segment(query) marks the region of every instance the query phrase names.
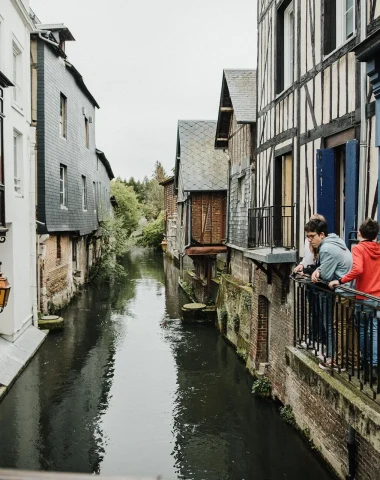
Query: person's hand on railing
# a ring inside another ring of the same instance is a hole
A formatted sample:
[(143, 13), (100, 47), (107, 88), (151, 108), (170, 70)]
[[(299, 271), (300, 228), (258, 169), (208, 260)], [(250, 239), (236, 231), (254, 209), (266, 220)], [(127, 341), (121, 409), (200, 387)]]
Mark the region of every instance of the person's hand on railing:
[(334, 290), (336, 286), (337, 287), (340, 284), (338, 280), (334, 280), (330, 282), (329, 283), (328, 285), (330, 289)]
[(317, 283), (319, 281), (320, 277), (320, 272), (317, 268), (313, 273), (311, 277), (311, 280), (314, 282), (312, 283)]
[(293, 270), (293, 273), (298, 273), (302, 274), (303, 269), (304, 267), (302, 263), (300, 263), (300, 264), (296, 266)]

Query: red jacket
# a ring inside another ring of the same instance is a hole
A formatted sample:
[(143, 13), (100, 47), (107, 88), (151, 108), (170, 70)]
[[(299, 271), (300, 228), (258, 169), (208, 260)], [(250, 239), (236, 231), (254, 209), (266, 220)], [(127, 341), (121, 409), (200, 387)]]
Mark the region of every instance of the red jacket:
[[(347, 274), (342, 277), (341, 282), (343, 284), (356, 279), (356, 290), (375, 296), (380, 297), (380, 245), (375, 241), (362, 241), (352, 248), (353, 263), (353, 267)], [(357, 299), (364, 299), (365, 297), (357, 295)]]

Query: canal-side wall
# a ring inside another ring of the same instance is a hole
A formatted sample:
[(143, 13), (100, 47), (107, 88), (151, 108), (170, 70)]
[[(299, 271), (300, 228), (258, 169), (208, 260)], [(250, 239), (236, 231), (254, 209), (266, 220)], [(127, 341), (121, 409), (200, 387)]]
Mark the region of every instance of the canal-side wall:
[(40, 245), (40, 279), (41, 283), (40, 308), (43, 313), (51, 313), (67, 305), (81, 286), (88, 280), (91, 267), (96, 263), (100, 256), (100, 238), (94, 237), (90, 238), (88, 235), (76, 237), (66, 233), (59, 235), (49, 235), (47, 239)]
[(244, 284), (240, 281), (230, 275), (221, 274), (219, 289), (216, 303), (217, 309), (218, 329), (238, 350), (239, 355), (247, 359), (250, 348), (251, 322), (252, 292), (252, 288)]
[(253, 269), (251, 278), (253, 287), (249, 287), (230, 275), (221, 275), (217, 300), (218, 328), (224, 337), (237, 349), (237, 353), (246, 360), (246, 367), (253, 376), (265, 375), (270, 381), (272, 388), (272, 395), (283, 404), (291, 407), (297, 427), (303, 435), (333, 469), (339, 478), (345, 478), (348, 474), (348, 454), (347, 439), (350, 426), (355, 430), (356, 465), (357, 479), (380, 479), (380, 406), (344, 380), (321, 370), (316, 360), (303, 350), (294, 347), (293, 289), (284, 289), (283, 280), (274, 273), (270, 285), (266, 274), (260, 270)]
[(244, 256), (244, 251), (231, 247), (229, 250), (230, 254), (229, 267), (229, 272), (231, 276), (242, 282), (247, 284), (251, 282), (252, 270), (252, 262)]
[(252, 374), (263, 373), (267, 374), (272, 384), (272, 393), (285, 404), (285, 383), (286, 375), (285, 352), (286, 347), (293, 344), (293, 297), (291, 293), (284, 295), (283, 282), (275, 273), (272, 277), (272, 283), (268, 285), (268, 279), (266, 274), (260, 270), (253, 269), (252, 281), (253, 289), (251, 333), (251, 341), (247, 367)]
[(355, 390), (349, 383), (335, 377), (321, 370), (316, 362), (302, 351), (292, 347), (287, 347), (285, 356), (286, 366), (285, 403), (291, 406), (298, 426), (304, 434), (338, 474), (340, 478), (348, 478), (348, 456), (347, 439), (350, 425), (355, 431), (356, 465), (356, 479), (380, 479), (380, 407), (363, 394)]

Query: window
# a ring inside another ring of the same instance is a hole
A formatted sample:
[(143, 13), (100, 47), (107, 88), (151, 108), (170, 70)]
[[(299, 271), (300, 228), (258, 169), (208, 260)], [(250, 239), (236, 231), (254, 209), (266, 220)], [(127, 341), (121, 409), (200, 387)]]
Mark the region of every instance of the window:
[(12, 63), (12, 80), (15, 86), (13, 88), (13, 101), (20, 106), (22, 102), (21, 101), (21, 81), (22, 77), (21, 68), (22, 65), (21, 60), (21, 52), (15, 42), (13, 42)]
[(13, 140), (13, 150), (14, 172), (14, 189), (17, 194), (22, 195), (22, 135), (14, 129)]
[(60, 119), (59, 132), (62, 137), (66, 138), (67, 134), (67, 100), (65, 96), (61, 93), (60, 96)]
[(85, 118), (85, 144), (86, 148), (89, 148), (89, 125), (88, 120), (89, 119)]
[(72, 238), (72, 262), (75, 262), (76, 264), (77, 258), (77, 240), (76, 238)]
[(57, 264), (60, 264), (61, 260), (61, 236), (59, 235), (57, 235), (57, 254), (56, 258)]
[(287, 1), (282, 3), (277, 13), (277, 66), (276, 70), (277, 80), (276, 91), (279, 93), (291, 86), (294, 80), (294, 18), (293, 1)]
[(67, 191), (67, 166), (61, 164), (60, 167), (60, 205), (64, 207), (68, 206), (67, 196), (68, 198)]
[(98, 211), (97, 210), (97, 203), (96, 188), (96, 184), (97, 183), (93, 182), (93, 192), (94, 208), (94, 212)]
[(327, 55), (340, 46), (355, 33), (355, 5), (354, 0), (324, 0), (324, 54)]
[(275, 243), (282, 246), (291, 247), (293, 242), (292, 216), (293, 194), (293, 161), (292, 154), (291, 153), (276, 157), (275, 161), (274, 198), (274, 223), (273, 230)]
[(237, 195), (238, 203), (243, 204), (244, 204), (245, 200), (245, 176), (243, 176), (238, 179), (238, 188)]
[(351, 232), (356, 232), (357, 226), (358, 172), (359, 152), (358, 140), (352, 139), (341, 145), (338, 145), (333, 148), (329, 148), (317, 150), (317, 169), (316, 173), (317, 189), (317, 211), (324, 215), (328, 224), (330, 232), (333, 232), (345, 239), (346, 244), (349, 245)]
[(86, 177), (84, 176), (82, 176), (82, 204), (83, 210), (87, 210), (87, 190)]

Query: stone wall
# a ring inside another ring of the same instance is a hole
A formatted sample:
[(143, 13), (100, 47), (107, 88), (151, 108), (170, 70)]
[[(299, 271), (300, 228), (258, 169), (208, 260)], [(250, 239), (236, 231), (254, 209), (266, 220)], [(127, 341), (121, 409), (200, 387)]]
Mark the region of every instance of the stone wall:
[(221, 275), (220, 282), (216, 306), (217, 304), (218, 322), (218, 327), (222, 334), (244, 355), (248, 356), (250, 346), (251, 324), (252, 288), (243, 284), (229, 275)]
[(252, 268), (252, 262), (244, 256), (244, 252), (237, 249), (231, 248), (230, 252), (229, 271), (231, 276), (242, 282), (247, 284), (251, 282)]
[(43, 313), (50, 313), (68, 304), (75, 293), (89, 278), (89, 272), (91, 268), (100, 257), (100, 238), (96, 237), (82, 236), (79, 237), (68, 234), (52, 234), (40, 245), (40, 308)]

